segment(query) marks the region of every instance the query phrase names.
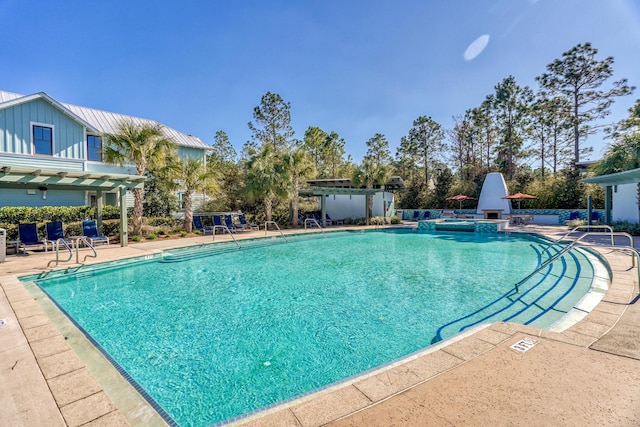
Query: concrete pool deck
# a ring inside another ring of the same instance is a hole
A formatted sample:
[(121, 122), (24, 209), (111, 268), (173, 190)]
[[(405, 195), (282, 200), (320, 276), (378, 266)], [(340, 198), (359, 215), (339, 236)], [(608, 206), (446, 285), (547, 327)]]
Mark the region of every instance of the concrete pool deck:
[[(600, 425), (640, 426), (640, 304), (632, 303), (638, 292), (637, 271), (631, 268), (630, 256), (601, 249), (611, 268), (614, 280), (602, 301), (582, 320), (561, 333), (502, 323), (481, 327), (379, 370), (237, 421), (238, 425), (259, 426), (466, 425)], [(8, 256), (6, 263), (0, 263), (0, 317), (4, 322), (0, 329), (0, 425), (23, 426), (60, 426), (165, 425), (163, 421), (51, 303), (34, 289), (19, 282), (16, 277), (44, 272), (51, 253), (33, 253), (28, 256)], [(211, 235), (177, 240), (160, 240), (121, 247), (99, 247), (99, 258), (88, 263), (142, 256), (173, 247), (211, 242)], [(510, 229), (557, 237), (565, 233), (566, 227), (530, 226)], [(510, 348), (524, 338), (536, 340), (537, 344), (523, 352)], [(243, 237), (261, 237), (265, 232), (250, 232)], [(230, 239), (224, 236), (216, 236), (216, 241)]]

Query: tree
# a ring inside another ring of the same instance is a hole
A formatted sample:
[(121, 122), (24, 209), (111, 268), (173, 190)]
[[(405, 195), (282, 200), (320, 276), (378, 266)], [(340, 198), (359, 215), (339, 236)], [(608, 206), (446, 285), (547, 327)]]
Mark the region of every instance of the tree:
[(344, 159), (345, 149), (345, 141), (335, 132), (333, 131), (328, 134), (324, 145), (323, 160), (324, 168), (326, 172), (320, 175), (321, 178), (338, 178), (346, 176), (350, 176), (349, 171), (349, 160), (345, 161)]
[(314, 177), (322, 176), (325, 174), (324, 157), (328, 136), (326, 132), (318, 127), (314, 127), (310, 126), (305, 132), (303, 140), (303, 146), (309, 155), (314, 169)]
[(444, 149), (444, 145), (443, 141), (445, 136), (441, 126), (430, 117), (424, 116), (420, 116), (413, 121), (413, 126), (409, 132), (408, 138), (411, 144), (410, 146), (415, 148), (417, 156), (422, 163), (424, 182), (427, 185), (429, 178), (429, 167), (431, 163), (435, 159), (441, 155)]
[[(148, 168), (157, 170), (165, 164), (168, 155), (175, 151), (175, 144), (163, 134), (161, 125), (146, 123), (139, 126), (132, 121), (123, 121), (118, 124), (115, 133), (105, 133), (102, 138), (105, 142), (104, 153), (105, 162), (122, 165), (129, 161), (135, 163), (136, 175), (144, 175)], [(134, 196), (133, 225), (133, 235), (141, 235), (142, 225), (144, 192), (140, 187), (133, 190)]]
[(389, 144), (384, 135), (376, 133), (373, 137), (366, 142), (368, 149), (366, 155), (367, 157), (371, 157), (371, 159), (376, 167), (383, 165), (387, 165), (391, 160), (391, 154), (389, 148)]
[(308, 155), (303, 148), (293, 148), (288, 153), (284, 153), (283, 158), (284, 167), (290, 178), (290, 196), (292, 203), (293, 226), (298, 226), (298, 216), (299, 198), (298, 194), (300, 189), (300, 181), (311, 174), (314, 169)]
[(547, 72), (536, 78), (540, 85), (552, 94), (565, 98), (571, 105), (570, 115), (573, 128), (574, 163), (578, 163), (580, 159), (580, 147), (581, 139), (595, 130), (589, 124), (595, 120), (602, 118), (609, 114), (609, 109), (616, 97), (630, 94), (635, 88), (628, 85), (626, 79), (615, 81), (607, 91), (600, 88), (613, 74), (613, 57), (608, 57), (601, 61), (596, 60), (597, 49), (592, 47), (590, 43), (583, 43), (575, 46), (562, 54), (562, 59), (557, 59), (547, 66)]
[(546, 165), (550, 164), (554, 176), (556, 175), (559, 165), (570, 161), (571, 159), (566, 156), (571, 153), (567, 148), (570, 141), (568, 133), (570, 126), (569, 118), (566, 112), (566, 100), (560, 97), (548, 98), (544, 92), (540, 92), (531, 106), (530, 115), (530, 129), (534, 144), (533, 152), (540, 158), (540, 176), (544, 181), (545, 175)]
[(220, 130), (216, 132), (214, 138), (214, 142), (212, 145), (212, 150), (210, 156), (210, 161), (214, 161), (217, 165), (224, 165), (230, 163), (234, 161), (237, 155), (237, 153), (230, 141), (227, 134), (224, 131)]
[[(388, 180), (390, 169), (384, 165), (377, 162), (375, 157), (368, 155), (362, 159), (362, 163), (358, 169), (354, 173), (352, 177), (353, 184), (357, 187), (363, 186), (368, 189), (372, 189), (374, 184), (377, 183), (381, 184), (384, 190), (384, 185)], [(367, 202), (369, 209), (366, 213), (367, 218), (371, 218), (373, 214), (373, 195), (369, 194), (367, 197)]]
[(249, 122), (248, 126), (252, 133), (252, 140), (260, 147), (270, 144), (275, 152), (279, 151), (287, 147), (294, 132), (291, 126), (290, 107), (290, 103), (286, 102), (277, 94), (267, 92), (262, 98), (259, 106), (254, 107), (253, 117), (256, 123)]
[(204, 159), (200, 158), (181, 158), (176, 155), (169, 158), (165, 172), (166, 179), (174, 189), (181, 189), (184, 193), (184, 211), (183, 230), (191, 233), (194, 208), (193, 203), (193, 195), (197, 193), (212, 194), (217, 188), (215, 179), (214, 170), (207, 170)]
[(500, 140), (498, 148), (499, 161), (503, 171), (507, 173), (509, 181), (513, 179), (515, 172), (516, 161), (522, 154), (523, 134), (526, 123), (525, 119), (532, 96), (531, 90), (527, 87), (521, 88), (516, 82), (514, 76), (510, 76), (506, 78), (495, 87), (496, 92), (492, 104), (492, 110), (494, 114), (495, 123), (498, 129)]
[(273, 206), (278, 198), (286, 196), (287, 192), (287, 172), (280, 154), (275, 151), (272, 145), (266, 143), (258, 152), (254, 152), (246, 165), (247, 168), (245, 186), (245, 192), (249, 200), (261, 200), (264, 205), (266, 220), (272, 221)]

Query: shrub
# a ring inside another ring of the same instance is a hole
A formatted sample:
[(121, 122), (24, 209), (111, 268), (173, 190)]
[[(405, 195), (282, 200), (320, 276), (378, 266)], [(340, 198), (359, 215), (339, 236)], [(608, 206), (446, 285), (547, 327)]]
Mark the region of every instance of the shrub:
[(185, 231), (181, 231), (180, 233), (180, 237), (185, 237), (189, 234)]
[(150, 233), (146, 238), (149, 240), (153, 240), (157, 238), (158, 236), (158, 235), (154, 233)]
[(131, 241), (136, 242), (140, 242), (142, 239), (142, 237), (138, 235), (135, 235), (131, 236)]

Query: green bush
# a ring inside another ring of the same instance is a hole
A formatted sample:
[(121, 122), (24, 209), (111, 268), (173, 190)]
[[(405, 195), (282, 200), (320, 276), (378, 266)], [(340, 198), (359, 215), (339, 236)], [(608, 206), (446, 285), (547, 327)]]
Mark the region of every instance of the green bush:
[(624, 232), (633, 235), (640, 235), (640, 225), (633, 223), (625, 221), (617, 221), (612, 224), (612, 228), (617, 232)]
[(134, 242), (140, 242), (142, 239), (142, 237), (138, 235), (135, 235), (131, 236), (130, 240)]
[(158, 236), (158, 235), (154, 233), (150, 233), (146, 238), (149, 240), (153, 240), (157, 238)]

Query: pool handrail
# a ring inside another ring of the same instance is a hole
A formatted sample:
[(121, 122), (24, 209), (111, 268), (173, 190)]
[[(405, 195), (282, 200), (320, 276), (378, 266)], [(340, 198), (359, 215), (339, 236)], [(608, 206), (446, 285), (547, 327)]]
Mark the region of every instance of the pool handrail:
[[(612, 246), (613, 244), (614, 246), (614, 241), (613, 234), (614, 232), (612, 227), (608, 225), (578, 225), (572, 229), (564, 235), (552, 243), (557, 243), (565, 239), (570, 235), (573, 233), (578, 231), (583, 228), (587, 228), (589, 229), (593, 228), (600, 229), (604, 229), (608, 230), (611, 235)], [(633, 241), (632, 244), (633, 246)]]
[[(611, 237), (612, 243), (611, 247), (618, 249), (630, 249), (632, 253), (632, 267), (638, 266), (638, 270), (639, 284), (640, 282), (640, 257), (637, 250), (634, 247), (633, 236), (624, 232), (615, 232), (608, 226), (603, 226), (612, 230), (608, 233)], [(543, 268), (570, 250), (584, 239), (585, 237), (595, 235), (601, 235), (604, 233), (598, 232), (586, 232), (570, 243), (562, 249), (540, 264), (534, 271), (518, 282), (514, 286), (516, 293), (520, 292), (518, 287), (524, 283), (536, 274)], [(629, 247), (615, 246), (613, 237), (617, 235), (625, 236), (629, 238), (631, 244)], [(571, 232), (553, 242), (548, 246), (552, 246), (560, 242), (570, 234)]]
[(79, 254), (80, 242), (84, 243), (83, 244), (91, 249), (93, 253), (93, 255), (89, 254), (85, 255), (84, 259), (83, 257), (82, 265), (86, 260), (88, 257), (97, 258), (97, 253), (94, 246), (90, 243), (89, 239), (85, 236), (78, 236), (75, 241), (76, 243), (76, 263), (81, 264), (79, 260)]
[(287, 241), (286, 237), (285, 236), (282, 231), (278, 225), (275, 221), (265, 221), (264, 225), (265, 231), (265, 237), (267, 234), (268, 228), (268, 224), (272, 224), (275, 225), (276, 228), (285, 241)]
[(322, 233), (324, 233), (324, 229), (323, 229), (315, 218), (307, 218), (304, 220), (304, 224), (305, 232), (307, 231), (307, 224), (312, 224), (314, 225), (322, 231)]
[(234, 242), (239, 249), (241, 247), (233, 235), (230, 229), (225, 225), (214, 225), (213, 228), (213, 235), (212, 240), (215, 241), (215, 234), (216, 236), (215, 230), (220, 229), (229, 234)]
[[(70, 261), (73, 257), (73, 249), (68, 245), (67, 241), (63, 238), (59, 238), (52, 242), (55, 250), (56, 256), (54, 260), (50, 260), (47, 264), (47, 267), (49, 267), (51, 263), (55, 263), (56, 267), (60, 262), (66, 262)], [(60, 244), (61, 242), (66, 247), (69, 252), (69, 257), (65, 260), (60, 260), (59, 254)]]

